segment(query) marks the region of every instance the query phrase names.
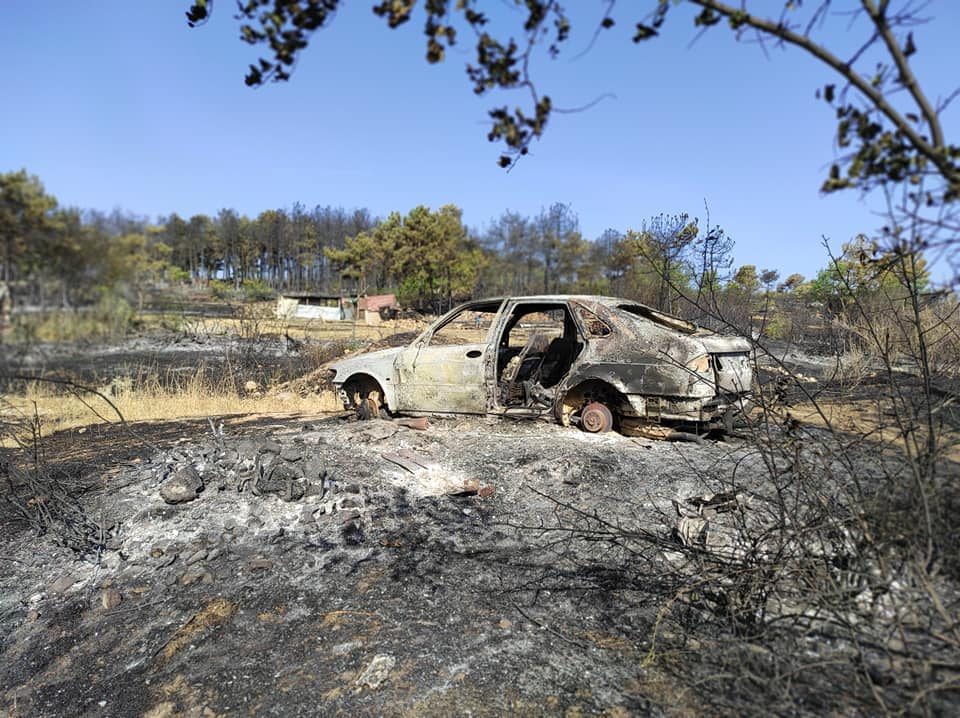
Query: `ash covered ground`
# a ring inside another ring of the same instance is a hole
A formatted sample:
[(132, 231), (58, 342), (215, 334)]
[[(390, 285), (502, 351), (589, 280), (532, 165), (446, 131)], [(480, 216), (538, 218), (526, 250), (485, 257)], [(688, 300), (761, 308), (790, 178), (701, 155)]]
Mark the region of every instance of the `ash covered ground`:
[[(655, 532), (668, 541), (674, 518), (671, 501), (705, 491), (705, 480), (734, 470), (748, 476), (749, 458), (735, 441), (680, 444), (584, 433), (541, 422), (434, 419), (424, 432), (383, 420), (356, 422), (340, 418), (235, 429), (197, 424), (192, 437), (161, 444), (117, 470), (90, 475), (81, 510), (105, 533), (87, 538), (94, 552), (81, 558), (53, 528), (42, 537), (4, 508), (0, 619), (0, 707), (11, 716), (98, 715), (481, 715), (602, 714), (616, 716), (684, 710), (683, 697), (645, 660), (654, 639), (659, 601), (624, 600), (616, 567), (634, 564), (637, 558), (601, 532), (570, 537), (569, 521)], [(422, 465), (405, 468), (383, 455), (413, 457)]]

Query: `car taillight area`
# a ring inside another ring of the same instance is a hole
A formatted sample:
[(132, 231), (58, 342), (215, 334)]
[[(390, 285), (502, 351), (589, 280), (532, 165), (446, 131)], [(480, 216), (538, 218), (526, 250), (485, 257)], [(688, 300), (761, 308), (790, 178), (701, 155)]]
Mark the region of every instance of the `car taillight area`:
[(753, 369), (749, 352), (737, 352), (735, 353), (713, 353), (709, 355), (710, 364), (712, 368), (718, 393), (744, 394), (750, 391), (753, 379)]

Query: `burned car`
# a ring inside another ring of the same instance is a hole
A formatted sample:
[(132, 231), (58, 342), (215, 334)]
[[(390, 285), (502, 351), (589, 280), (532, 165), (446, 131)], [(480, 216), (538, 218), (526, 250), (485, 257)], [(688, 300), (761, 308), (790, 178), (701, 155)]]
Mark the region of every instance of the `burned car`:
[(604, 297), (548, 295), (489, 299), (464, 303), (439, 319), (408, 346), (367, 353), (332, 364), (333, 381), (345, 403), (370, 417), (383, 411), (411, 414), (482, 414), (537, 417), (549, 414), (565, 425), (575, 424), (590, 432), (665, 422), (691, 422), (701, 425), (720, 425), (745, 408), (754, 378), (748, 340), (718, 334), (631, 300)]

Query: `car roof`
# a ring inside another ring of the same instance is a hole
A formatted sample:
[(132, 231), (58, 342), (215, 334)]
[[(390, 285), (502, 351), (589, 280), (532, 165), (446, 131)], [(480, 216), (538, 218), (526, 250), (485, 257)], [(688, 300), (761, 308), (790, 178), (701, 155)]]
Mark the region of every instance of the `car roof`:
[(506, 300), (511, 301), (538, 302), (560, 302), (572, 300), (583, 300), (602, 303), (607, 305), (624, 304), (643, 304), (629, 299), (597, 295), (575, 294), (544, 294), (542, 295), (509, 295), (489, 297), (475, 300), (465, 303), (467, 304), (501, 302)]
[(474, 300), (465, 303), (456, 308), (471, 306), (479, 304), (499, 303), (505, 301), (519, 301), (533, 303), (565, 302), (572, 300), (580, 300), (599, 303), (612, 308), (622, 305), (638, 306), (667, 316), (676, 316), (671, 313), (657, 309), (638, 301), (625, 298), (600, 295), (578, 294), (544, 294), (542, 295), (508, 295), (491, 297)]

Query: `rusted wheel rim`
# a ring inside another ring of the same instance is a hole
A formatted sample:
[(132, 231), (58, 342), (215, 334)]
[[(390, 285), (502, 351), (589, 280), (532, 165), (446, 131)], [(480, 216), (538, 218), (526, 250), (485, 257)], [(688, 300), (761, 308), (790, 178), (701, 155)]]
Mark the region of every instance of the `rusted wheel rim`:
[(603, 433), (611, 430), (613, 426), (613, 416), (608, 407), (599, 402), (593, 402), (584, 407), (581, 413), (581, 424), (584, 430), (593, 433)]

